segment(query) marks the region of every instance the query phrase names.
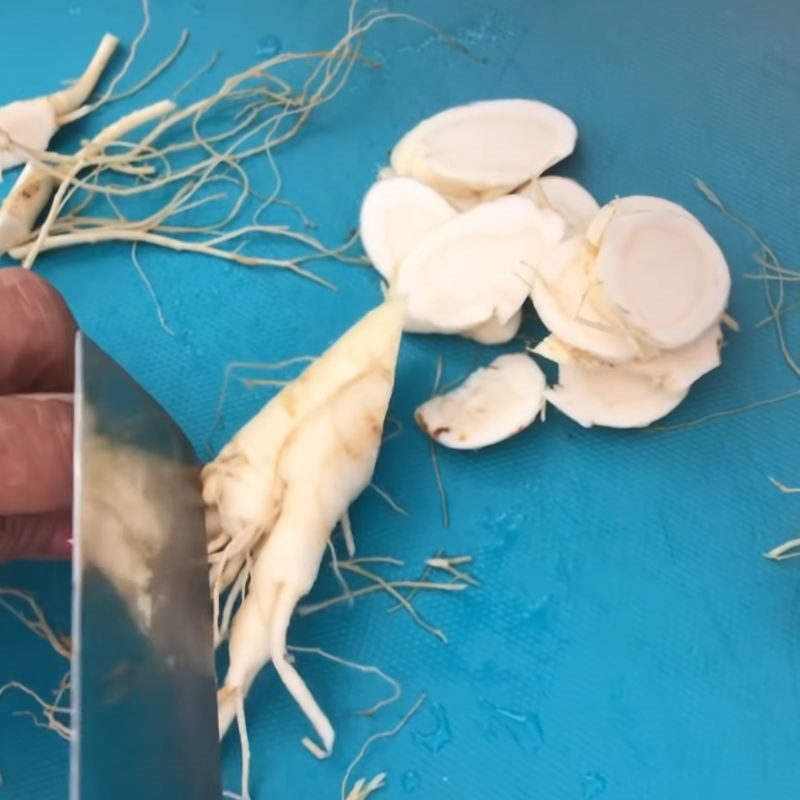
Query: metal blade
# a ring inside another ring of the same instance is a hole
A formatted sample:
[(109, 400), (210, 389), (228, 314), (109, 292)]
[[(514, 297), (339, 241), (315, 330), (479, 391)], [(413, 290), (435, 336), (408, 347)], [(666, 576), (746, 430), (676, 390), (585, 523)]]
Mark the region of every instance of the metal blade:
[(167, 413), (118, 365), (84, 335), (78, 334), (76, 349), (74, 535), (73, 587), (71, 800), (220, 800), (221, 789), (212, 631), (212, 612), (208, 586), (205, 527), (199, 476), (200, 465), (188, 440)]

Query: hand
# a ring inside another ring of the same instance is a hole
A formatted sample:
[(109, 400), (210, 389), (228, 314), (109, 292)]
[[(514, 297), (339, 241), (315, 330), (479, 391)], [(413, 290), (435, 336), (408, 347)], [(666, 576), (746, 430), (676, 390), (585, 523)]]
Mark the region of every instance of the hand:
[(36, 275), (19, 268), (0, 269), (0, 563), (12, 559), (68, 558), (71, 552), (72, 441), (73, 407), (70, 401), (46, 396), (73, 392), (75, 322), (64, 301), (52, 286)]

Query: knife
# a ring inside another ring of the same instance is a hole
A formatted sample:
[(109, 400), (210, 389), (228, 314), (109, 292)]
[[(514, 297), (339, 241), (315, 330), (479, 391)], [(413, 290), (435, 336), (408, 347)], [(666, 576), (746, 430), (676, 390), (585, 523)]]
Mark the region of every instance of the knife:
[(76, 338), (76, 363), (74, 459), (74, 544), (72, 594), (72, 736), (70, 758), (70, 800), (219, 800), (222, 795), (218, 735), (211, 606), (206, 555), (206, 535), (199, 474), (201, 466), (187, 438), (167, 413), (112, 359), (81, 332)]

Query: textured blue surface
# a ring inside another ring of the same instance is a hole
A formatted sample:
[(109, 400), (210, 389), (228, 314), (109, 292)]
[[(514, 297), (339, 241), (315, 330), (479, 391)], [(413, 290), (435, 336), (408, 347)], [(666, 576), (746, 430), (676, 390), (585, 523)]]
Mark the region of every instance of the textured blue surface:
[[(299, 665), (340, 731), (334, 758), (318, 765), (297, 743), (309, 728), (269, 669), (257, 683), (249, 703), (255, 797), (337, 797), (342, 773), (367, 734), (391, 726), (423, 689), (430, 701), (395, 740), (376, 744), (357, 775), (389, 771), (387, 797), (630, 800), (782, 800), (800, 795), (800, 615), (800, 577), (791, 563), (777, 566), (760, 556), (800, 526), (800, 500), (776, 492), (766, 476), (800, 482), (800, 399), (671, 433), (583, 430), (555, 413), (520, 437), (483, 453), (439, 453), (451, 505), (452, 527), (442, 529), (426, 443), (409, 416), (430, 389), (437, 354), (446, 355), (446, 378), (458, 377), (474, 360), (472, 344), (411, 337), (404, 346), (392, 412), (406, 427), (383, 451), (375, 479), (411, 511), (409, 520), (396, 516), (371, 492), (358, 501), (352, 517), (362, 553), (402, 557), (410, 575), (437, 549), (472, 554), (483, 588), (460, 595), (420, 598), (419, 609), (450, 635), (448, 647), (424, 633), (404, 615), (385, 615), (390, 601), (378, 597), (294, 623), (290, 639), (380, 666), (403, 682), (403, 700), (373, 721), (348, 715), (383, 689), (366, 678), (303, 655)], [(752, 270), (752, 243), (704, 201), (690, 179), (699, 175), (769, 240), (787, 264), (800, 260), (796, 213), (800, 205), (800, 60), (797, 55), (798, 5), (790, 0), (678, 0), (669, 3), (506, 0), (498, 4), (411, 0), (393, 5), (425, 16), (485, 56), (486, 64), (471, 62), (408, 23), (386, 25), (368, 39), (366, 52), (385, 63), (379, 72), (360, 67), (348, 88), (281, 154), (286, 193), (321, 225), (321, 236), (336, 242), (356, 223), (359, 199), (396, 138), (422, 116), (458, 102), (492, 96), (534, 96), (554, 103), (575, 117), (581, 136), (578, 151), (556, 171), (577, 177), (604, 202), (616, 194), (645, 193), (670, 197), (697, 213), (722, 245), (735, 276), (732, 309), (744, 329), (730, 338), (723, 368), (704, 378), (670, 421), (686, 420), (793, 390), (799, 383), (778, 358), (773, 331), (753, 326), (766, 313), (761, 289), (743, 275)], [(141, 255), (176, 337), (163, 333), (125, 247), (109, 246), (43, 258), (39, 269), (64, 292), (84, 327), (165, 404), (199, 446), (209, 431), (225, 365), (231, 360), (270, 360), (319, 351), (380, 297), (371, 272), (332, 264), (323, 271), (342, 288), (338, 295), (285, 274), (243, 271), (198, 258), (143, 249)], [(338, 38), (345, 16), (344, 1), (158, 0), (136, 73), (163, 57), (184, 25), (192, 28), (189, 49), (174, 71), (146, 92), (151, 100), (168, 93), (219, 49), (223, 60), (192, 92), (196, 96), (280, 41), (286, 51), (325, 45)], [(0, 101), (45, 90), (76, 73), (106, 28), (130, 41), (140, 18), (136, 1), (3, 2)], [(0, 698), (0, 764), (6, 796), (19, 800), (65, 797), (66, 746), (12, 713), (23, 701)], [(63, 665), (13, 622), (0, 615), (0, 680), (23, 678), (45, 692), (59, 680)], [(67, 620), (68, 580), (64, 567), (20, 565), (0, 570), (1, 583), (32, 587), (62, 623)], [(232, 393), (225, 411), (228, 433), (258, 407), (260, 398), (242, 390)], [(238, 789), (238, 749), (225, 742), (226, 786)]]

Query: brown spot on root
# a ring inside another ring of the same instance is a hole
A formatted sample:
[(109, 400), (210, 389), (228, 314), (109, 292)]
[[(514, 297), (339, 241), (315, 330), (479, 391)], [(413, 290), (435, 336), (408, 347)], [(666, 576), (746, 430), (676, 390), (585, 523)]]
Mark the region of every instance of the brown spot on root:
[(433, 429), (429, 427), (424, 417), (421, 413), (416, 413), (415, 418), (423, 432), (431, 438), (436, 439), (445, 434), (450, 432), (451, 428), (443, 426)]
[(37, 195), (40, 189), (40, 181), (35, 181), (30, 184), (25, 185), (21, 192), (21, 196), (26, 200), (30, 200)]

